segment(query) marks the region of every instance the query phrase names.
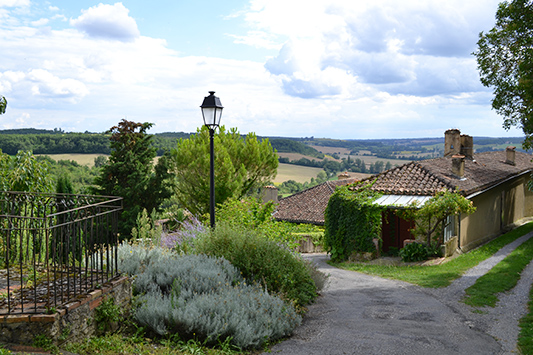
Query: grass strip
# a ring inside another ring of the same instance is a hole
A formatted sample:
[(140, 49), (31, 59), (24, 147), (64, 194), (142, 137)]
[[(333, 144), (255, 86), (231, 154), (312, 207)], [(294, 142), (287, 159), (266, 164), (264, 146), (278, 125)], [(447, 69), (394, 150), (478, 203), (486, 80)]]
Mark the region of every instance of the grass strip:
[(352, 263), (348, 262), (336, 263), (329, 262), (331, 265), (340, 268), (364, 273), (381, 277), (400, 280), (412, 283), (424, 287), (433, 288), (446, 287), (454, 280), (460, 277), (467, 270), (477, 265), (491, 256), (504, 246), (533, 230), (533, 222), (529, 222), (503, 235), (480, 247), (465, 254), (459, 256), (448, 262), (439, 265), (427, 266), (412, 265), (408, 266), (378, 265), (372, 265), (364, 263)]
[(476, 307), (480, 307), (487, 306), (494, 307), (498, 301), (498, 293), (504, 292), (510, 290), (515, 287), (520, 277), (523, 270), (530, 262), (533, 258), (533, 237), (519, 246), (514, 250), (504, 259), (496, 265), (488, 272), (476, 280), (475, 284), (465, 290), (465, 298), (462, 300), (467, 304)]
[(528, 310), (528, 314), (521, 318), (519, 322), (519, 326), (521, 329), (518, 338), (518, 348), (521, 354), (533, 354), (533, 288), (531, 288), (529, 295)]

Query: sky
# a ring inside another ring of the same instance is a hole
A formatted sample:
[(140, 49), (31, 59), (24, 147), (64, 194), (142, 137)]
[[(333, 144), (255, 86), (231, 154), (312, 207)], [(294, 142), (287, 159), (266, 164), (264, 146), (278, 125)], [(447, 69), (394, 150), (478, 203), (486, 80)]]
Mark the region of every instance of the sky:
[(0, 93), (9, 101), (6, 113), (0, 116), (0, 129), (29, 128), (62, 129), (68, 132), (104, 132), (122, 120), (155, 123), (150, 132), (195, 132), (203, 123), (200, 106), (208, 91), (215, 91), (224, 106), (221, 124), (244, 133), (254, 132), (260, 136), (304, 137), (354, 139), (442, 137), (446, 129), (457, 128), (467, 135), (497, 137), (524, 136), (520, 129), (503, 130), (503, 119), (491, 109), (492, 90), (481, 85), (474, 55), (479, 33), (493, 28), (498, 0), (223, 0), (167, 0), (107, 2), (80, 0), (0, 0)]

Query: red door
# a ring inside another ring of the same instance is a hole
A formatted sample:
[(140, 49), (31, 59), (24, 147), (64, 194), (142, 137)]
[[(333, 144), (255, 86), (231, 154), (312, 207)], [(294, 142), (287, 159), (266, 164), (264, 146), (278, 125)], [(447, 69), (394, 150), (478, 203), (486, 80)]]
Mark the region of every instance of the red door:
[(388, 252), (392, 246), (398, 250), (402, 248), (405, 239), (412, 239), (412, 235), (410, 229), (414, 228), (414, 222), (399, 218), (393, 210), (388, 209), (383, 212), (382, 217), (382, 252)]

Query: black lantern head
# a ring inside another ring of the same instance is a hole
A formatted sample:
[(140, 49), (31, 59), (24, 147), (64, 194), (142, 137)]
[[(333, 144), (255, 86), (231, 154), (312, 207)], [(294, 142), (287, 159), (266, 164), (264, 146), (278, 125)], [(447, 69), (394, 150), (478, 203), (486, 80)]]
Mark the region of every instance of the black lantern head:
[(213, 130), (219, 126), (222, 113), (223, 107), (218, 97), (214, 96), (215, 92), (213, 91), (209, 91), (210, 95), (204, 98), (204, 100), (201, 106), (202, 113), (204, 122), (204, 125)]

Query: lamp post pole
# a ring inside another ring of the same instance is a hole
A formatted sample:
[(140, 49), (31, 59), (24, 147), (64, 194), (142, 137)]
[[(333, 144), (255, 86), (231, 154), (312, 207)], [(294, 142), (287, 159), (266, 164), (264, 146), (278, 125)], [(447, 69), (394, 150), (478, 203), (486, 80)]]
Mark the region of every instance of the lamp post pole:
[(215, 128), (209, 128), (210, 142), (210, 225), (213, 230), (215, 226), (215, 189), (214, 166), (214, 134)]
[(209, 91), (209, 96), (205, 97), (201, 106), (204, 124), (209, 130), (210, 142), (210, 225), (213, 230), (215, 226), (215, 189), (214, 166), (214, 134), (215, 130), (219, 125), (223, 107), (218, 97), (214, 96), (215, 92), (213, 91)]

